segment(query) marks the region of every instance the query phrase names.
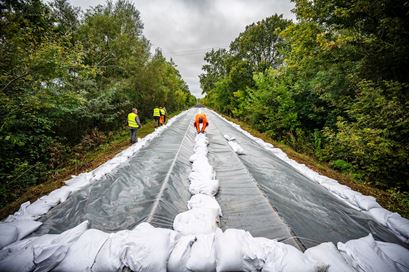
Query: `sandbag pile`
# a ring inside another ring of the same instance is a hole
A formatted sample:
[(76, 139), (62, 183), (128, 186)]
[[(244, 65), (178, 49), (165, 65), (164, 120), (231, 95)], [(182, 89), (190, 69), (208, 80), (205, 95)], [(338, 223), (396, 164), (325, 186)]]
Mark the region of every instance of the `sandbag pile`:
[[(272, 144), (264, 142), (263, 140), (253, 136), (248, 132), (244, 130), (238, 125), (225, 119), (214, 111), (213, 113), (232, 125), (232, 126), (267, 150), (273, 153), (277, 157), (289, 164), (306, 177), (318, 183), (334, 195), (343, 201), (351, 207), (357, 210), (361, 211), (370, 216), (379, 223), (388, 228), (401, 240), (406, 243), (409, 243), (409, 220), (380, 206), (374, 197), (364, 195), (351, 189), (350, 187), (340, 184), (335, 180), (319, 174), (305, 165), (301, 164), (290, 158), (280, 148), (275, 148)], [(225, 138), (230, 142), (231, 137), (225, 134)]]
[(31, 237), (17, 242), (3, 248), (0, 252), (0, 271), (14, 272), (47, 271), (69, 272), (74, 271), (92, 271), (96, 272), (117, 271), (127, 268), (133, 271), (151, 271), (166, 272), (169, 256), (180, 238), (178, 233), (170, 229), (156, 228), (147, 223), (143, 223), (131, 230), (125, 230), (110, 234), (94, 229), (88, 229), (88, 222), (86, 221), (77, 226), (60, 234), (48, 234), (37, 237)]
[[(292, 246), (277, 241), (259, 237), (253, 237), (248, 231), (237, 229), (228, 229), (223, 232), (218, 226), (219, 217), (223, 214), (215, 196), (219, 188), (215, 173), (207, 158), (208, 150), (208, 141), (205, 134), (199, 134), (195, 140), (194, 153), (190, 159), (192, 163), (192, 172), (189, 177), (192, 196), (187, 205), (188, 210), (177, 215), (174, 221), (174, 230), (153, 227), (147, 223), (141, 223), (133, 229), (109, 233), (94, 229), (89, 229), (86, 221), (71, 229), (59, 234), (50, 234), (22, 239), (41, 224), (32, 219), (49, 207), (51, 200), (43, 199), (33, 206), (23, 205), (20, 211), (14, 215), (14, 224), (4, 222), (0, 238), (5, 245), (0, 251), (0, 271), (61, 271), (121, 271), (125, 269), (133, 271), (201, 271), (205, 272), (242, 271), (288, 272), (303, 271), (310, 272), (321, 271), (338, 272), (361, 271), (365, 272), (388, 271), (409, 271), (409, 250), (395, 244), (375, 241), (371, 235), (344, 243), (324, 243), (308, 249), (304, 253)], [(64, 197), (63, 190), (53, 194), (53, 199), (58, 202)], [(81, 188), (83, 180), (78, 179), (72, 183)], [(368, 199), (368, 206), (372, 200)]]
[(39, 217), (46, 213), (52, 208), (63, 202), (74, 192), (78, 191), (100, 179), (107, 174), (118, 170), (119, 167), (123, 165), (141, 148), (158, 136), (174, 122), (187, 112), (183, 112), (170, 120), (167, 124), (157, 129), (152, 133), (146, 136), (140, 141), (123, 151), (113, 158), (92, 171), (75, 176), (65, 182), (65, 186), (55, 190), (32, 203), (28, 202), (23, 203), (18, 211), (1, 222), (0, 223), (0, 249), (27, 236), (39, 228), (43, 223), (36, 221)]
[[(293, 267), (291, 271), (300, 271), (300, 267), (305, 267), (308, 263), (311, 272), (320, 270), (319, 264), (309, 259), (295, 247), (264, 238), (253, 238), (249, 232), (237, 229), (228, 229), (224, 232), (216, 225), (222, 213), (220, 206), (215, 198), (219, 187), (215, 177), (215, 173), (207, 158), (208, 151), (207, 147), (209, 143), (205, 134), (198, 134), (195, 139), (194, 153), (190, 158), (192, 165), (192, 171), (189, 177), (190, 184), (189, 189), (193, 196), (187, 203), (188, 211), (178, 214), (175, 218), (173, 226), (175, 231), (183, 235), (172, 252), (168, 264), (168, 271), (205, 271), (288, 271), (289, 265)], [(299, 263), (293, 256), (299, 257)], [(235, 138), (228, 138), (233, 142)], [(294, 254), (286, 254), (290, 251)]]

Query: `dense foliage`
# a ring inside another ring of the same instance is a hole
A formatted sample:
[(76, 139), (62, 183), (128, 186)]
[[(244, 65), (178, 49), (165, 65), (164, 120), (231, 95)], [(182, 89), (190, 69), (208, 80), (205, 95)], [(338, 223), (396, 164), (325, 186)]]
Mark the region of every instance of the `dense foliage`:
[(195, 98), (190, 94), (175, 65), (164, 58), (159, 50), (151, 56), (149, 42), (142, 34), (143, 27), (138, 10), (129, 2), (122, 0), (93, 8), (84, 12), (72, 6), (65, 0), (59, 0), (46, 4), (39, 0), (0, 0), (0, 182), (0, 203), (9, 202), (24, 191), (27, 187), (44, 181), (53, 170), (63, 165), (80, 149), (90, 149), (105, 139), (105, 135), (126, 126), (126, 115), (134, 107), (138, 108), (142, 122), (151, 117), (153, 106), (166, 106), (168, 112), (180, 110), (196, 102)]
[(409, 92), (409, 5), (403, 0), (392, 1), (388, 0), (369, 1), (363, 0), (342, 1), (330, 0), (295, 0), (295, 11), (298, 21), (293, 23), (275, 15), (255, 24), (249, 25), (231, 44), (229, 50), (208, 51), (205, 58), (204, 73), (200, 76), (202, 89), (206, 95), (202, 102), (220, 111), (246, 121), (259, 130), (278, 140), (290, 145), (297, 150), (314, 156), (323, 161), (329, 162), (332, 167), (351, 174), (359, 181), (369, 182), (382, 187), (396, 187), (406, 191), (409, 186)]

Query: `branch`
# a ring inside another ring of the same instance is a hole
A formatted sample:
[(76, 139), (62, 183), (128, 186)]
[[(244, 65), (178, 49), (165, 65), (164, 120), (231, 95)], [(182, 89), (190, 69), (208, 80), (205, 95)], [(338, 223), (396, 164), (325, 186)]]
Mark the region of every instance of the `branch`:
[(15, 81), (23, 77), (24, 77), (30, 73), (28, 72), (25, 73), (13, 79), (6, 84), (4, 88), (2, 88), (1, 92), (2, 92), (11, 84)]

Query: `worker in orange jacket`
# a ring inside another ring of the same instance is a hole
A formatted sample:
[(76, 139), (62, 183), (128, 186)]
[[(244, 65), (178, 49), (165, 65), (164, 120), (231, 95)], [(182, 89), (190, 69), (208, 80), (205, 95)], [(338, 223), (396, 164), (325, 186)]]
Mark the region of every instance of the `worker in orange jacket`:
[(209, 126), (209, 124), (207, 120), (206, 114), (202, 113), (197, 113), (195, 117), (194, 125), (197, 130), (197, 133), (204, 133), (207, 126)]

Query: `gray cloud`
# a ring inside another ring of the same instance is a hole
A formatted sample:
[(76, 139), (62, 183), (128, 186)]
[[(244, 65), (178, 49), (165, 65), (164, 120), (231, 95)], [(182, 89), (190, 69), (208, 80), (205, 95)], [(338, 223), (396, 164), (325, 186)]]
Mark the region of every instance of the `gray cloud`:
[[(291, 12), (293, 5), (289, 0), (133, 0), (137, 8), (141, 13), (141, 17), (145, 27), (144, 34), (151, 42), (154, 48), (159, 47), (167, 58), (172, 58), (177, 65), (182, 76), (189, 86), (191, 92), (198, 97), (202, 96), (198, 76), (201, 72), (201, 68), (204, 63), (203, 59), (206, 52), (213, 48), (227, 48), (232, 40), (244, 31), (245, 26), (274, 14), (283, 14), (285, 18), (296, 19)], [(71, 0), (72, 4), (85, 10), (90, 7), (105, 3), (105, 0)]]

